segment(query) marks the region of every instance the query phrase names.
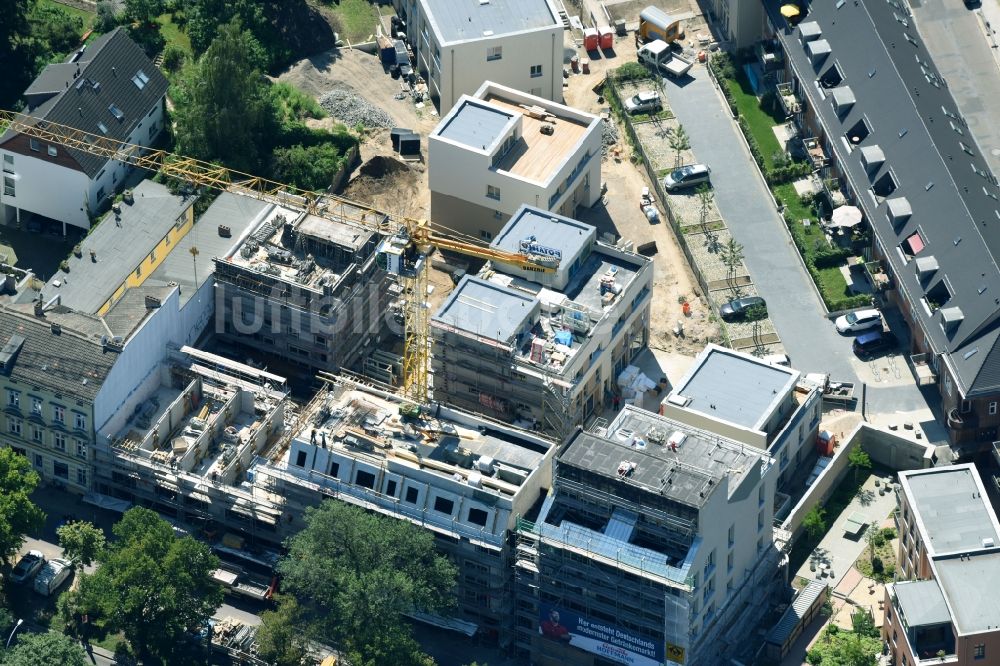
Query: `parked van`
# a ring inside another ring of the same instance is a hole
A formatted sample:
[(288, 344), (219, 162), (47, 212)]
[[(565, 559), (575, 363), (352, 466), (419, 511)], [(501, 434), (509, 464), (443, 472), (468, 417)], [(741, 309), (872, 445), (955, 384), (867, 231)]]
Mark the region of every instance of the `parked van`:
[(711, 170), (707, 165), (701, 164), (685, 165), (674, 170), (665, 177), (662, 184), (665, 190), (672, 191), (683, 189), (709, 183)]
[(894, 334), (887, 331), (876, 330), (864, 333), (853, 340), (853, 352), (860, 357), (864, 358), (872, 356), (879, 352), (895, 348), (898, 342)]
[(56, 558), (48, 561), (35, 577), (33, 587), (35, 592), (44, 596), (50, 596), (65, 582), (72, 572), (73, 566), (71, 562), (67, 560)]

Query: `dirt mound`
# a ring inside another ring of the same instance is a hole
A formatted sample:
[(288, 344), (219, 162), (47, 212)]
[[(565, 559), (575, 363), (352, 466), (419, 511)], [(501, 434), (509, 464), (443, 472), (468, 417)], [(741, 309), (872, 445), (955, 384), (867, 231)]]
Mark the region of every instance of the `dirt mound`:
[(349, 181), (341, 193), (346, 198), (371, 205), (387, 212), (414, 217), (426, 216), (428, 212), (421, 203), (426, 197), (420, 196), (425, 178), (421, 171), (393, 157), (377, 155), (362, 164), (355, 174)]
[(375, 156), (363, 164), (358, 171), (358, 177), (366, 176), (377, 179), (383, 178), (387, 176), (392, 177), (398, 174), (413, 171), (408, 165), (401, 161), (388, 156)]

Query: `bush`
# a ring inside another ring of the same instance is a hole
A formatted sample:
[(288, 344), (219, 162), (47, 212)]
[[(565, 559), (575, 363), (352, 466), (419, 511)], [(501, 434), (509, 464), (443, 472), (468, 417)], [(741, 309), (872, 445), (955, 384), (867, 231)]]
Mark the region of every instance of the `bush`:
[(884, 570), (884, 565), (882, 559), (876, 555), (872, 557), (872, 569), (875, 574), (881, 574)]
[(643, 65), (637, 62), (630, 62), (621, 66), (614, 70), (614, 78), (619, 81), (629, 81), (646, 79), (651, 78), (649, 70)]
[(115, 11), (114, 3), (109, 0), (99, 0), (96, 5), (97, 15), (94, 26), (94, 30), (99, 33), (109, 32), (117, 26), (119, 22), (119, 18)]
[(329, 188), (335, 175), (344, 164), (346, 155), (331, 143), (324, 143), (307, 147), (299, 144), (284, 148), (276, 148), (273, 153), (273, 161), (272, 170), (276, 179), (304, 190), (321, 191)]
[(180, 70), (183, 65), (186, 58), (186, 54), (182, 47), (175, 44), (169, 44), (163, 52), (163, 67), (170, 72), (175, 72)]
[(897, 538), (897, 532), (895, 528), (891, 527), (887, 527), (882, 529), (882, 537), (887, 541)]
[(812, 163), (805, 161), (799, 162), (787, 162), (782, 166), (776, 166), (765, 174), (767, 182), (772, 185), (778, 185), (786, 183), (808, 175), (812, 172)]
[(835, 248), (829, 247), (815, 251), (812, 255), (811, 262), (818, 269), (834, 267), (838, 266), (844, 263), (847, 257), (853, 255), (849, 248)]
[(821, 652), (815, 649), (807, 650), (806, 657), (806, 662), (812, 666), (819, 666), (823, 660), (823, 656)]

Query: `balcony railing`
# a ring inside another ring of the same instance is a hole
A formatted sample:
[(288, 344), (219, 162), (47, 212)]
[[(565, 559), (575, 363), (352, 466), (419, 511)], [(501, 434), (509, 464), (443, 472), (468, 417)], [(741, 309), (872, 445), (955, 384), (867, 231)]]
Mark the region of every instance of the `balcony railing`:
[(910, 354), (910, 364), (915, 378), (919, 386), (932, 385), (937, 383), (937, 374), (931, 364), (932, 356), (926, 353)]
[(802, 106), (801, 101), (793, 88), (791, 83), (777, 83), (777, 91), (781, 106), (786, 116), (794, 116), (802, 111)]

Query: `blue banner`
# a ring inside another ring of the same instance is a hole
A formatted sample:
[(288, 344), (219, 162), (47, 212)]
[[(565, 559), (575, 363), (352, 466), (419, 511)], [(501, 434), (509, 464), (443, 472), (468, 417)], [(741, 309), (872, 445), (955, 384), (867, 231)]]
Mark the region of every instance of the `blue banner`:
[(540, 602), (539, 625), (539, 633), (547, 639), (562, 642), (617, 662), (631, 666), (661, 666), (664, 662), (664, 644), (638, 635), (613, 624), (602, 621), (592, 621), (569, 610)]

